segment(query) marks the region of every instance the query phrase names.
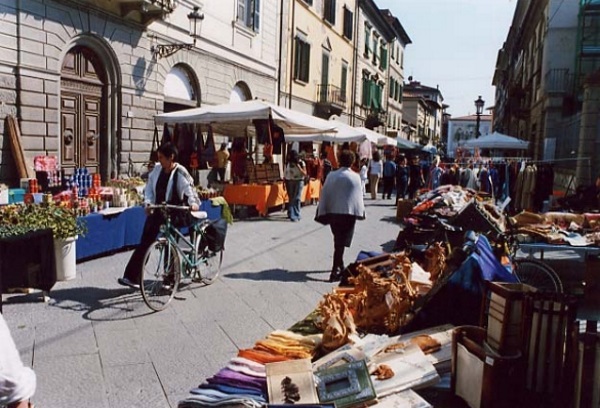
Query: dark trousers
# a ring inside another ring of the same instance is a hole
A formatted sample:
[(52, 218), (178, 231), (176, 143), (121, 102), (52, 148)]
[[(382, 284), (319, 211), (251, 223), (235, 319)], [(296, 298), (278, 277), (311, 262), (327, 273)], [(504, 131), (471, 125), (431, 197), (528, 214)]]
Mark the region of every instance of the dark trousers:
[(383, 179), (383, 194), (382, 198), (386, 198), (390, 199), (393, 192), (395, 181), (395, 177), (393, 176), (384, 176)]
[(337, 269), (342, 270), (344, 269), (344, 263), (343, 259), (345, 247), (350, 247), (355, 229), (356, 218), (350, 215), (332, 214), (330, 220), (330, 226), (334, 239), (334, 245), (333, 264), (332, 271)]
[(225, 176), (226, 168), (217, 168), (217, 171), (219, 178), (220, 181), (223, 182), (225, 181)]
[(144, 257), (148, 249), (156, 239), (161, 226), (164, 221), (162, 214), (155, 212), (147, 217), (144, 226), (140, 244), (135, 249), (125, 269), (124, 277), (135, 283), (139, 283), (141, 279)]
[(396, 181), (396, 189), (397, 199), (402, 199), (406, 198), (407, 191), (408, 179), (406, 178), (397, 178)]

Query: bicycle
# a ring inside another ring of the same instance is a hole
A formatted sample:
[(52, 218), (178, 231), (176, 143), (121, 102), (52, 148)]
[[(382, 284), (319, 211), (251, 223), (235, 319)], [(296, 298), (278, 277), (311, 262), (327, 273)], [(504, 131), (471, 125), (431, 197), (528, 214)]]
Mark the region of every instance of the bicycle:
[(517, 257), (520, 244), (517, 236), (518, 232), (516, 226), (511, 222), (510, 217), (506, 217), (507, 230), (503, 235), (504, 243), (508, 248), (507, 253), (513, 265), (513, 272), (520, 282), (531, 286), (541, 291), (560, 293), (564, 293), (564, 287), (562, 281), (554, 269), (542, 261), (536, 259), (531, 256), (523, 258)]
[(140, 286), (143, 299), (147, 306), (154, 311), (164, 310), (170, 303), (178, 289), (182, 279), (189, 279), (193, 282), (200, 282), (206, 285), (213, 284), (219, 275), (223, 256), (223, 251), (222, 247), (215, 248), (207, 235), (207, 228), (211, 225), (211, 221), (207, 219), (207, 213), (202, 211), (189, 212), (194, 221), (189, 228), (189, 239), (175, 226), (171, 218), (171, 210), (182, 211), (189, 211), (189, 207), (166, 204), (148, 205), (149, 209), (162, 211), (165, 221), (160, 230), (159, 236), (146, 252), (144, 259)]

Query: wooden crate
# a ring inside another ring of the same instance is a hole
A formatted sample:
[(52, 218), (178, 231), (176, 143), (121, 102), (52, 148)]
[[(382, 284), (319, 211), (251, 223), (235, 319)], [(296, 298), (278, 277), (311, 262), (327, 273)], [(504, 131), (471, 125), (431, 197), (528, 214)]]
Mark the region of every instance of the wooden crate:
[(398, 199), (397, 204), (396, 216), (397, 220), (401, 221), (410, 214), (414, 206), (414, 201), (409, 199)]
[(525, 302), (525, 298), (526, 294), (537, 291), (531, 286), (520, 283), (512, 283), (490, 282), (486, 282), (487, 296), (484, 305), (483, 325), (487, 327), (486, 341), (492, 349), (501, 354), (512, 354), (522, 350), (523, 340), (523, 326)]

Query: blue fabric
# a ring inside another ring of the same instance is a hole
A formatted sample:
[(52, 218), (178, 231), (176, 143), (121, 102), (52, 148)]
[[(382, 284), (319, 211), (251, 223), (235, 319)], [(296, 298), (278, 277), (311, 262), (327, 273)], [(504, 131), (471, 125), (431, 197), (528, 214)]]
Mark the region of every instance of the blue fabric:
[(383, 252), (371, 251), (360, 251), (357, 256), (356, 261), (360, 261), (365, 259), (381, 255), (383, 254)]
[(304, 184), (303, 180), (286, 180), (286, 186), (289, 200), (287, 213), (289, 219), (296, 221), (301, 219), (301, 197)]
[[(79, 217), (87, 226), (87, 232), (84, 236), (80, 236), (76, 242), (76, 257), (77, 261), (107, 253), (119, 250), (125, 247), (135, 246), (139, 244), (146, 219), (146, 215), (143, 206), (129, 207), (122, 212), (117, 214), (106, 216), (96, 213), (88, 215), (84, 217)], [(210, 200), (202, 200), (200, 208), (201, 211), (206, 211), (210, 220), (217, 220), (221, 218), (221, 206), (213, 207)], [(187, 234), (187, 228), (183, 228), (182, 232)]]
[(480, 233), (476, 245), (477, 251), (472, 255), (479, 264), (481, 269), (482, 278), (487, 281), (493, 281), (517, 283), (518, 279), (498, 261), (492, 250), (491, 246), (487, 237)]

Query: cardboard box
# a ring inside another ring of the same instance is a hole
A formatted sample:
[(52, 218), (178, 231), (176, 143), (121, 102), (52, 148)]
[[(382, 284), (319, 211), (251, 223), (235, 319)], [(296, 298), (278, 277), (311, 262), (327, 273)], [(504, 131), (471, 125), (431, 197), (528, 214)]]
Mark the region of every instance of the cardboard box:
[(414, 206), (414, 201), (410, 199), (398, 199), (396, 216), (397, 220), (401, 221), (410, 214)]

